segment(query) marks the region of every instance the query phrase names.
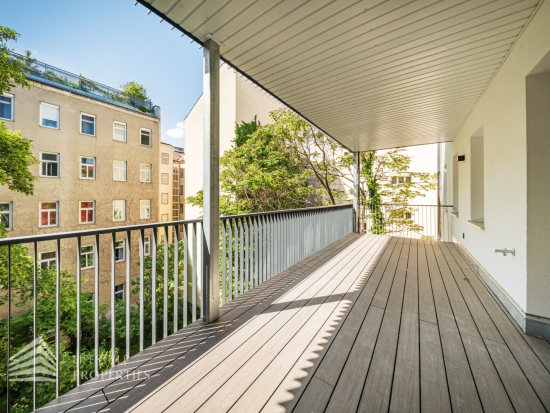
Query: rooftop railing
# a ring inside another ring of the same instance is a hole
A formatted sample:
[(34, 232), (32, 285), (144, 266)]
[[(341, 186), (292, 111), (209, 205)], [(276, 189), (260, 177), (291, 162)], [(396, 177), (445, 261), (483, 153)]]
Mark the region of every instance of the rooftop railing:
[(133, 96), (129, 95), (123, 91), (107, 86), (89, 79), (81, 74), (77, 75), (38, 61), (36, 59), (21, 55), (14, 52), (10, 52), (11, 57), (19, 61), (23, 66), (25, 75), (28, 79), (68, 90), (72, 92), (96, 99), (132, 110), (136, 110), (153, 116), (158, 117), (158, 107), (153, 105), (152, 101), (148, 99), (146, 100)]

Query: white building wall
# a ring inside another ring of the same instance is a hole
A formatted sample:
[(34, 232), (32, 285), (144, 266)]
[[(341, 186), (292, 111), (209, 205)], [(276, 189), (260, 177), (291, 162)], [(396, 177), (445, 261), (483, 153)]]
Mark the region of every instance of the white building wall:
[[(526, 78), (530, 72), (550, 49), (550, 31), (547, 26), (550, 21), (550, 3), (545, 1), (518, 41), (495, 77), (453, 140), (453, 153), (466, 156), (465, 161), (458, 163), (458, 211), (460, 216), (453, 221), (453, 235), (484, 268), (521, 311), (550, 318), (549, 282), (546, 276), (546, 302), (542, 303), (540, 298), (533, 297), (533, 301), (528, 300), (527, 287), (528, 283), (527, 266), (527, 199)], [(471, 156), (470, 139), (482, 127), (484, 140), (484, 230), (467, 223), (471, 218)], [(516, 248), (516, 256), (495, 254), (495, 248)], [(544, 286), (539, 280), (533, 280), (540, 287)]]

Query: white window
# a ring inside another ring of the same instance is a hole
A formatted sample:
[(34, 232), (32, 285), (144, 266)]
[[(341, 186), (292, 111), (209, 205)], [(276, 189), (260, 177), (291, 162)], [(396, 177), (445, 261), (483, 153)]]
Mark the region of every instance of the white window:
[(114, 120), (113, 127), (113, 140), (122, 142), (126, 142), (126, 123), (115, 121)]
[(169, 218), (168, 214), (162, 214), (161, 217), (161, 222), (168, 222)]
[(93, 223), (95, 222), (95, 201), (80, 201), (79, 204), (80, 220), (80, 224), (84, 224)]
[(56, 265), (56, 260), (57, 256), (56, 251), (51, 251), (53, 252), (46, 252), (40, 253), (40, 266), (42, 269), (46, 269)]
[(162, 173), (161, 178), (161, 183), (163, 184), (167, 184), (165, 185), (169, 184), (169, 174), (167, 173)]
[(59, 153), (50, 153), (40, 152), (40, 177), (59, 177), (59, 171), (60, 157)]
[(152, 165), (150, 164), (140, 164), (140, 181), (143, 182), (151, 182), (151, 175)]
[(150, 236), (145, 236), (144, 239), (144, 255), (148, 256), (149, 255), (151, 254), (151, 240)]
[(391, 179), (392, 184), (398, 184), (411, 183), (411, 177), (409, 176), (393, 176)]
[(91, 180), (95, 179), (95, 167), (96, 159), (92, 157), (80, 157), (80, 178), (83, 179), (91, 179)]
[(81, 247), (81, 252), (80, 259), (81, 269), (86, 269), (93, 268), (94, 266), (94, 247), (93, 245), (91, 246), (87, 246)]
[(150, 219), (151, 217), (151, 200), (140, 200), (140, 219)]
[(116, 181), (126, 181), (127, 179), (127, 165), (126, 161), (122, 161), (114, 160), (113, 163), (113, 180)]
[(169, 154), (167, 153), (162, 153), (162, 155), (160, 156), (162, 156), (161, 160), (162, 164), (169, 164)]
[(40, 218), (39, 227), (53, 227), (59, 225), (58, 220), (58, 202), (40, 202), (39, 207), (40, 211)]
[(81, 124), (81, 131), (80, 129), (81, 134), (89, 135), (91, 136), (95, 136), (96, 134), (96, 116), (94, 115), (83, 113), (81, 112), (80, 116)]
[(140, 144), (146, 146), (151, 146), (151, 130), (147, 129), (141, 128), (140, 135)]
[(14, 117), (14, 96), (10, 94), (4, 94), (0, 96), (0, 119), (8, 120), (13, 121)]
[(59, 129), (60, 123), (60, 110), (59, 106), (53, 105), (47, 103), (41, 102), (40, 105), (40, 125), (46, 127), (57, 129)]
[(161, 196), (161, 203), (164, 204), (168, 204), (168, 193), (162, 193)]
[(125, 259), (125, 249), (126, 245), (125, 244), (125, 240), (120, 240), (122, 241), (116, 241), (115, 246), (115, 262), (124, 261)]
[(124, 200), (114, 200), (113, 203), (113, 221), (125, 221), (126, 219), (126, 201)]
[(12, 203), (0, 203), (0, 223), (3, 224), (4, 228), (8, 230), (12, 230), (13, 229), (12, 224), (13, 226), (12, 218), (13, 214), (12, 213)]
[(124, 298), (124, 285), (126, 284), (115, 285), (115, 298), (119, 300), (123, 300)]

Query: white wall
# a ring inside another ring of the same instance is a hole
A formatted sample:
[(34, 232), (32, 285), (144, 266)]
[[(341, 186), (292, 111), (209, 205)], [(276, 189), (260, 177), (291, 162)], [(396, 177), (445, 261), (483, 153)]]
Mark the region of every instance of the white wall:
[[(526, 77), (550, 49), (550, 2), (543, 3), (485, 92), (453, 140), (453, 154), (466, 154), (466, 160), (458, 165), (459, 200), (458, 205), (459, 217), (454, 219), (453, 234), (516, 303), (521, 310), (550, 318), (550, 307), (537, 302), (540, 298), (533, 297), (533, 302), (527, 302), (527, 198)], [(471, 176), (470, 139), (482, 126), (484, 137), (484, 231), (467, 223), (471, 218)], [(516, 248), (516, 256), (495, 254), (494, 248)], [(548, 290), (545, 297), (548, 303)]]

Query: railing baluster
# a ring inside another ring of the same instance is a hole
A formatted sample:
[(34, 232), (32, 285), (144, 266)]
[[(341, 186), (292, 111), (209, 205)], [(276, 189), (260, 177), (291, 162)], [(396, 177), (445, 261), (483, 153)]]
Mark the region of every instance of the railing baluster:
[(116, 278), (115, 253), (116, 238), (116, 234), (114, 231), (111, 235), (111, 364), (113, 368), (116, 363), (116, 298), (115, 294)]
[(81, 369), (80, 371), (81, 363), (81, 283), (82, 257), (81, 253), (82, 249), (82, 245), (81, 237), (77, 237), (77, 275), (76, 308), (77, 315), (76, 322), (76, 385), (80, 387), (81, 381)]
[[(37, 340), (37, 305), (38, 301), (37, 299), (38, 277), (38, 272), (37, 263), (38, 259), (37, 242), (34, 242), (34, 257), (33, 298), (33, 340)], [(36, 410), (37, 383), (36, 376), (36, 366), (37, 348), (36, 343), (33, 347), (33, 410)]]
[(194, 223), (192, 226), (193, 232), (192, 238), (193, 242), (192, 261), (192, 272), (193, 270), (192, 277), (192, 322), (196, 322), (197, 296), (197, 268), (198, 264), (197, 259), (197, 244), (198, 240), (197, 231), (197, 224)]
[[(100, 246), (100, 238), (99, 234), (95, 234), (94, 275), (94, 374), (96, 378), (99, 374), (99, 344), (100, 340), (99, 333), (99, 285), (100, 279), (99, 272), (99, 268), (100, 260), (99, 262)], [(60, 250), (59, 243), (58, 239), (58, 250)], [(58, 277), (59, 275), (59, 267), (58, 269)]]
[(189, 238), (188, 234), (189, 230), (188, 224), (184, 224), (183, 228), (184, 232), (184, 268), (183, 291), (183, 327), (187, 326), (188, 322), (187, 323), (188, 315), (188, 269), (189, 263), (188, 252)]
[(166, 338), (168, 334), (168, 272), (169, 258), (168, 254), (169, 250), (169, 232), (168, 227), (166, 224), (164, 227), (164, 240), (163, 244), (164, 248), (163, 275), (163, 338)]
[[(6, 372), (6, 408), (9, 413), (10, 401), (10, 369), (11, 347), (11, 245), (6, 246), (8, 250), (7, 263), (7, 301), (8, 305), (7, 312), (7, 349)], [(56, 338), (56, 372), (57, 376), (56, 385), (59, 390), (59, 379), (58, 381), (59, 373), (58, 375), (60, 362), (58, 349), (59, 347), (57, 337)]]
[(174, 254), (173, 252), (174, 260), (174, 276), (173, 299), (174, 311), (173, 330), (174, 334), (178, 329), (178, 301), (179, 267), (179, 234), (178, 227), (176, 224), (173, 228), (173, 235)]
[(234, 277), (234, 296), (235, 298), (239, 297), (239, 249), (240, 237), (238, 225), (238, 219), (236, 219), (234, 221), (235, 240), (234, 238), (234, 260), (235, 264)]
[(245, 292), (249, 290), (249, 229), (248, 222), (247, 217), (243, 218), (244, 228), (244, 237), (245, 241), (244, 245), (245, 251), (245, 288), (244, 290)]
[(139, 323), (140, 327), (139, 338), (139, 347), (140, 351), (143, 351), (144, 345), (144, 271), (145, 261), (145, 238), (144, 229), (140, 229), (139, 257), (140, 267), (139, 282), (140, 286), (139, 297), (139, 316), (140, 318)]
[(238, 242), (239, 249), (240, 269), (239, 276), (240, 286), (239, 290), (241, 296), (244, 292), (244, 275), (243, 277), (244, 269), (244, 231), (242, 219), (238, 219), (239, 227), (239, 244)]
[(233, 258), (232, 254), (233, 248), (233, 240), (232, 219), (227, 220), (228, 226), (229, 237), (228, 252), (228, 268), (229, 272), (228, 276), (229, 280), (228, 293), (228, 302), (232, 301), (233, 295), (232, 297), (233, 291)]
[(226, 293), (227, 284), (226, 280), (227, 274), (226, 269), (227, 265), (226, 260), (226, 224), (224, 219), (220, 220), (222, 232), (222, 246), (221, 250), (222, 258), (222, 306), (226, 304), (227, 296), (226, 297), (227, 291)]
[(126, 306), (126, 359), (129, 359), (131, 355), (131, 337), (130, 333), (131, 329), (131, 266), (131, 231), (126, 231), (125, 253), (126, 267), (126, 282), (125, 280), (126, 287), (125, 291), (126, 299), (125, 308)]
[[(56, 304), (55, 333), (56, 349), (55, 347), (56, 355), (56, 397), (59, 397), (60, 379), (60, 255), (61, 251), (60, 244), (60, 239), (56, 239)], [(9, 332), (8, 335), (9, 338)]]

